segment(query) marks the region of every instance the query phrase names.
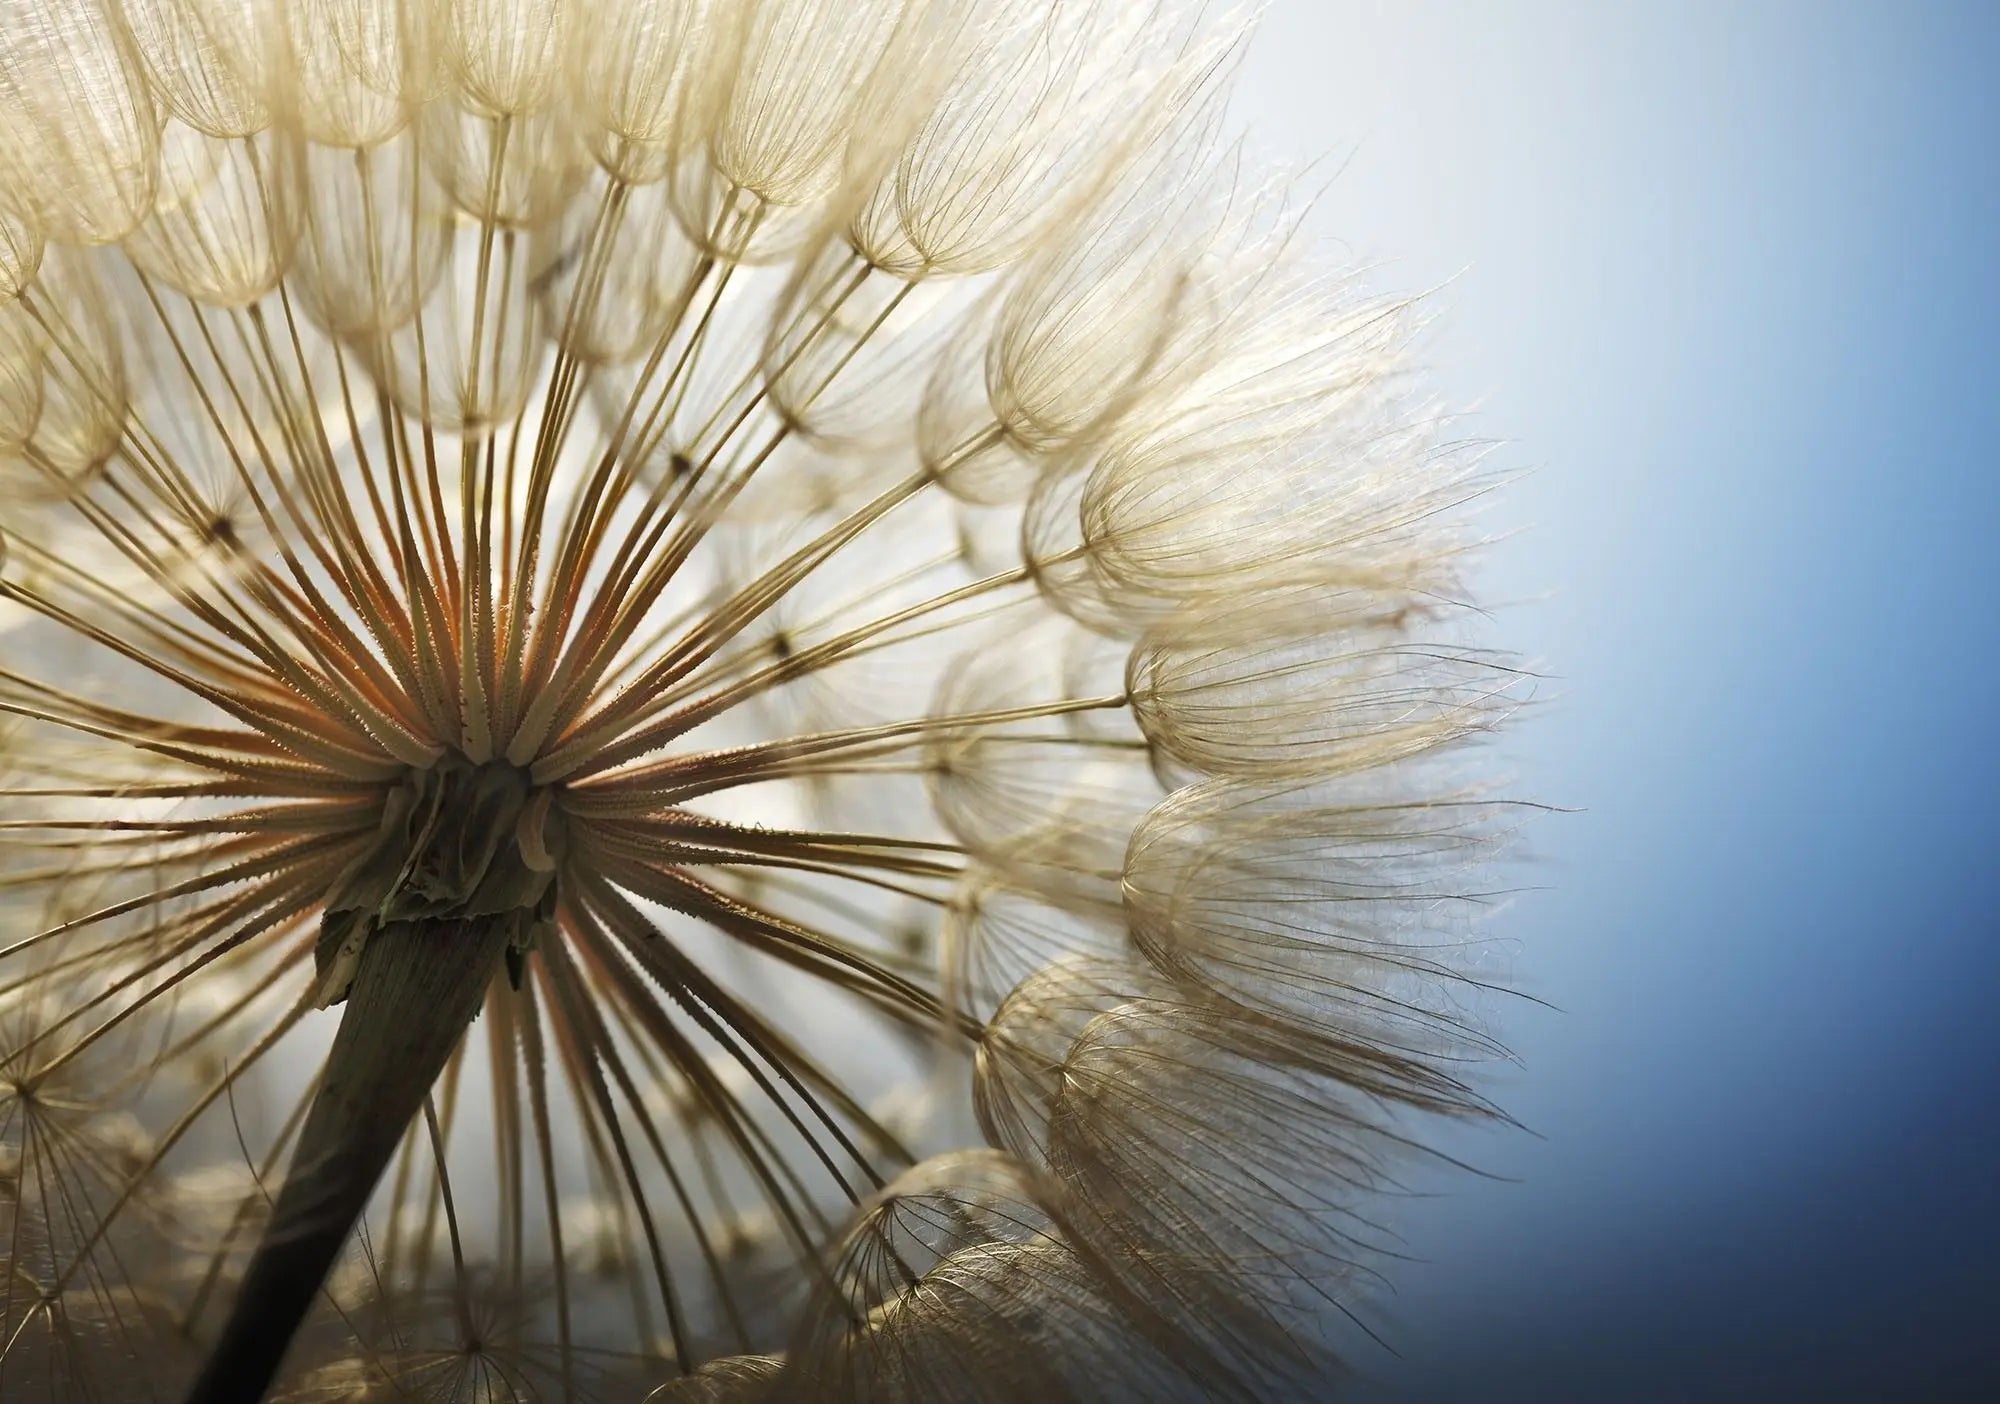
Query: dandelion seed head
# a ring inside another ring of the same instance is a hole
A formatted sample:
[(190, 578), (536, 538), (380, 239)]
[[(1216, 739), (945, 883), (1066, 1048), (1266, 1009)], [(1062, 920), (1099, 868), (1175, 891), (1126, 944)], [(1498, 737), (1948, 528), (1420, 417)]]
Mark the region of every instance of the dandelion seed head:
[[(1245, 21), (1200, 4), (1041, 0), (0, 0), (0, 1180), (10, 1233), (0, 1383), (122, 1399), (199, 1386), (279, 1399), (829, 1399), (1274, 1397), (1337, 1373), (1392, 1241), (1371, 1219), (1421, 1153), (1422, 1118), (1492, 1115), (1467, 1066), (1498, 1051), (1478, 1018), (1480, 873), (1511, 827), (1470, 758), (1529, 692), (1525, 673), (1482, 643), (1463, 568), (1485, 470), (1419, 392), (1408, 307), (1314, 261), (1282, 173), (1261, 174), (1223, 106)], [(161, 1363), (145, 1386), (92, 1379), (107, 1341)]]

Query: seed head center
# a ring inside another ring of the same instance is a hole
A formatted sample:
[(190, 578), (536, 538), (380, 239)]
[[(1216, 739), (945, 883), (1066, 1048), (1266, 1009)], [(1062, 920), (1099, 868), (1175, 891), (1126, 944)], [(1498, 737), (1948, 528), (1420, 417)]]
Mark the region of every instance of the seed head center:
[(500, 759), (476, 763), (450, 750), (429, 767), (411, 768), (384, 792), (377, 831), (330, 888), (316, 950), (321, 1007), (343, 999), (366, 941), (378, 930), (396, 924), (440, 926), (479, 918), (508, 928), (508, 967), (517, 984), (540, 929), (553, 924), (558, 892), (556, 878), (565, 835), (554, 787), (535, 785), (527, 770)]

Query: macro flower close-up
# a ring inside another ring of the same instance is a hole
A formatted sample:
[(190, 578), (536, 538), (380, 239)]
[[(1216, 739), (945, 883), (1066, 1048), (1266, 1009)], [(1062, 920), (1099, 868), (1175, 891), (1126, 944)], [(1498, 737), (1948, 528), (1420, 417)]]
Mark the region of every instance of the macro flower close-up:
[(1300, 213), (1324, 178), (1258, 157), (1226, 107), (1247, 20), (1217, 5), (1037, 0), (4, 0), (0, 20), (0, 1397), (10, 1400), (1280, 1400), (1317, 1397), (1365, 1347), (1398, 1250), (1396, 1203), (1440, 1124), (1501, 1118), (1479, 1075), (1501, 1051), (1487, 1009), (1514, 976), (1483, 935), (1518, 820), (1478, 744), (1531, 694), (1467, 583), (1491, 473), (1411, 355), (1420, 309), (1308, 238)]

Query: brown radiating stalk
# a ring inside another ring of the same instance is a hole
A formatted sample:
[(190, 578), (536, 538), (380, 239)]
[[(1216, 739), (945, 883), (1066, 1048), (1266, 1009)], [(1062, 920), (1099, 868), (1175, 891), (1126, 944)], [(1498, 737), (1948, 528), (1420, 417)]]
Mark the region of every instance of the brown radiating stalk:
[(237, 1294), (229, 1319), (187, 1399), (188, 1404), (253, 1404), (264, 1396), (290, 1342), (407, 1128), (480, 1004), (509, 937), (505, 920), (454, 919), (398, 923), (380, 928), (365, 942), (341, 1023), (274, 1211)]

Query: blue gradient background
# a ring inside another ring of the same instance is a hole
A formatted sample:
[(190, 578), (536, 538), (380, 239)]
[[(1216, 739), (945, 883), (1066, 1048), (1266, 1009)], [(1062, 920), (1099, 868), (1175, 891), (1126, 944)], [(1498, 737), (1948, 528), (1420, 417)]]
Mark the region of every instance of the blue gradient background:
[(1506, 601), (1497, 630), (1559, 678), (1509, 754), (1524, 793), (1580, 810), (1538, 825), (1533, 891), (1503, 916), (1524, 987), (1554, 1005), (1500, 1011), (1522, 1065), (1504, 1073), (1502, 1099), (1537, 1135), (1484, 1135), (1453, 1145), (1504, 1180), (1454, 1179), (1397, 1218), (1413, 1254), (1387, 1312), (1398, 1359), (1369, 1363), (1397, 1398), (1587, 1399), (2000, 1398), (2000, 917), (1996, 917), (2000, 363), (2000, 5), (1375, 3), (1274, 0), (1247, 63), (1242, 111), (1272, 148), (1326, 150), (1338, 174), (1313, 220), (1406, 289), (1442, 284), (1430, 357), (1507, 465), (1533, 470), (1500, 505), (1486, 588)]

